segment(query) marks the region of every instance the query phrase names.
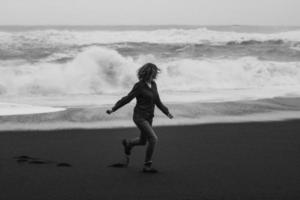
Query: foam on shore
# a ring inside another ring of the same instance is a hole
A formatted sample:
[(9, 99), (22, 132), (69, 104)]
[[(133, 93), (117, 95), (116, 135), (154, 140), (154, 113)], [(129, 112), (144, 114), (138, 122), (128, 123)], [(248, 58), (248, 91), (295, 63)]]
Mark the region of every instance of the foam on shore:
[(22, 115), (27, 115), (43, 113), (48, 113), (61, 111), (66, 110), (63, 108), (57, 108), (51, 107), (37, 106), (21, 104), (7, 103), (0, 103), (0, 116)]
[[(300, 118), (300, 107), (299, 98), (274, 98), (272, 99), (223, 102), (203, 103), (167, 104), (175, 118), (171, 120), (169, 119), (157, 109), (155, 113), (154, 126), (185, 125), (199, 124), (218, 123), (256, 122), (261, 121), (279, 121), (283, 120), (296, 119)], [(129, 104), (111, 115), (106, 115), (107, 106), (97, 106), (69, 108), (61, 112), (44, 113), (27, 115), (1, 116), (0, 121), (1, 125), (0, 130), (41, 130), (64, 129), (84, 129), (107, 128), (133, 127), (135, 126), (132, 120), (133, 104)]]

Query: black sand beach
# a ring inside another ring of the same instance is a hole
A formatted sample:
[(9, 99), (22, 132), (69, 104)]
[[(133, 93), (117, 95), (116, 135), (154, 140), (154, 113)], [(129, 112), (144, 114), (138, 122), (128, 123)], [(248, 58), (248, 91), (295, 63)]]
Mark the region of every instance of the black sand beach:
[[(137, 199), (187, 199), (231, 199), (266, 199), (270, 200), (281, 199), (300, 199), (300, 120), (293, 121), (250, 123), (217, 124), (186, 126), (154, 127), (159, 137), (159, 144), (155, 154), (154, 164), (161, 172), (157, 174), (144, 174), (140, 172), (143, 163), (144, 147), (138, 147), (134, 150), (130, 167), (120, 169), (107, 167), (112, 163), (120, 161), (122, 153), (121, 138), (132, 137), (138, 134), (138, 130), (132, 128), (88, 130), (33, 131), (29, 132), (0, 132), (0, 200), (67, 200), (126, 199), (130, 200)], [(15, 156), (28, 156), (34, 158), (26, 161), (18, 160)], [(58, 166), (61, 163), (71, 164)]]

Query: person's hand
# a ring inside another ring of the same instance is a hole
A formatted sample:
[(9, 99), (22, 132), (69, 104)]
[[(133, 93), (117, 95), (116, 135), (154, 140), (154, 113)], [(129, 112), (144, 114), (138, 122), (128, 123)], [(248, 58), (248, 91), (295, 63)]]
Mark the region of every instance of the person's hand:
[(113, 110), (111, 108), (110, 110), (106, 110), (106, 113), (109, 114), (113, 113)]
[(168, 116), (168, 118), (172, 119), (173, 117), (174, 116), (170, 113), (166, 116)]

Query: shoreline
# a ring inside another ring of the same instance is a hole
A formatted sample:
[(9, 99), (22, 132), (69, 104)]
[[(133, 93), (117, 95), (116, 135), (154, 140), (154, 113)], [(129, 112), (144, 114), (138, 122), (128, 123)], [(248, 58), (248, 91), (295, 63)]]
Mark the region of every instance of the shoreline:
[[(214, 116), (207, 118), (203, 120), (195, 119), (194, 120), (189, 118), (185, 119), (171, 119), (173, 120), (162, 118), (158, 118), (154, 119), (153, 127), (171, 127), (211, 125), (228, 124), (258, 123), (262, 123), (281, 122), (289, 121), (300, 120), (300, 111), (287, 111), (285, 112), (279, 112), (261, 113), (249, 115), (239, 116)], [(60, 122), (48, 124), (49, 123), (29, 124), (11, 124), (7, 123), (0, 126), (0, 134), (3, 132), (11, 132), (18, 131), (16, 132), (41, 131), (53, 131), (76, 130), (93, 130), (97, 129), (100, 130), (115, 129), (132, 128), (136, 128), (136, 126), (132, 120), (116, 120), (108, 123), (106, 122), (80, 123), (62, 123)]]
[[(280, 98), (252, 100), (206, 103), (199, 102), (187, 103), (166, 104), (173, 115), (174, 119), (170, 120), (156, 108), (153, 126), (179, 126), (203, 124), (230, 123), (255, 122), (266, 121), (280, 121), (291, 120), (300, 118), (300, 98), (292, 97)], [(130, 103), (119, 111), (108, 116), (105, 111), (111, 105), (101, 106), (77, 107), (68, 108), (64, 111), (48, 113), (23, 115), (0, 116), (0, 132), (18, 130), (53, 130), (76, 129), (93, 129), (112, 128), (110, 129), (129, 127), (136, 127), (132, 120), (134, 102)]]

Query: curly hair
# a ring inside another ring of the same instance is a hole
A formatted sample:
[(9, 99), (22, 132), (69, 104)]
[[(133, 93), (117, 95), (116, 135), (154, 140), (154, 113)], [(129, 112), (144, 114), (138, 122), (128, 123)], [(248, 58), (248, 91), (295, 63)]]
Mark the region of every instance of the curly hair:
[(159, 74), (161, 70), (154, 64), (152, 63), (147, 63), (143, 65), (143, 66), (138, 69), (137, 74), (139, 80), (149, 81), (151, 77), (151, 75), (153, 80), (156, 79), (158, 72)]

